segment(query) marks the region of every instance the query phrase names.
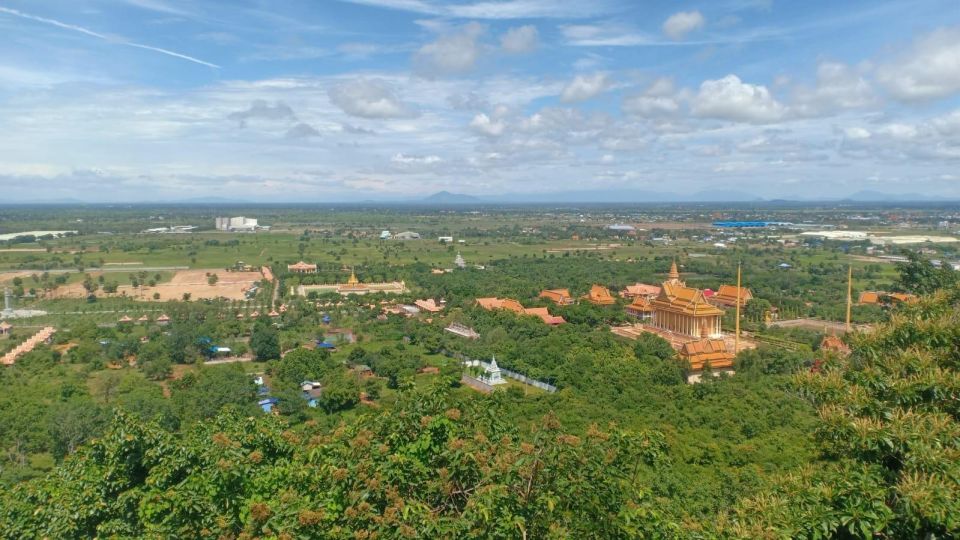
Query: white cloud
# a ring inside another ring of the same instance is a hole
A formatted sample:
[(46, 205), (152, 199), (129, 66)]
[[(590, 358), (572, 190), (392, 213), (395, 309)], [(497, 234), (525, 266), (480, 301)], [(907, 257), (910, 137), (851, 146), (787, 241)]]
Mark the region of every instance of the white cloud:
[(647, 45), (654, 44), (658, 41), (650, 36), (616, 23), (606, 23), (602, 24), (590, 24), (564, 25), (560, 27), (561, 32), (568, 41), (569, 45), (592, 47), (613, 47)]
[(688, 12), (679, 12), (669, 17), (663, 24), (663, 32), (669, 37), (674, 40), (682, 40), (689, 32), (703, 28), (706, 21), (704, 16), (697, 10)]
[(642, 94), (625, 97), (622, 106), (624, 112), (631, 115), (647, 118), (670, 116), (680, 111), (680, 104), (672, 78), (662, 77), (655, 80)]
[(737, 76), (732, 74), (718, 80), (707, 80), (702, 83), (699, 90), (692, 103), (692, 111), (696, 116), (752, 123), (766, 123), (778, 121), (784, 117), (786, 109), (782, 104), (775, 100), (766, 87), (742, 82)]
[(414, 116), (413, 112), (395, 97), (390, 87), (383, 81), (376, 79), (365, 79), (361, 78), (335, 84), (328, 91), (331, 102), (349, 115), (367, 118), (377, 118), (381, 119)]
[(944, 98), (960, 92), (960, 27), (938, 29), (916, 40), (910, 50), (892, 62), (882, 65), (878, 71), (878, 79), (890, 92), (896, 98), (903, 101), (918, 101)]
[(808, 116), (828, 113), (840, 109), (847, 109), (863, 107), (875, 103), (876, 99), (871, 86), (864, 76), (846, 64), (834, 62), (821, 62), (817, 69), (817, 85), (813, 88), (801, 87), (797, 89), (794, 107), (797, 115)]
[(502, 49), (506, 52), (514, 54), (521, 54), (531, 52), (537, 48), (538, 42), (538, 31), (536, 27), (532, 25), (526, 25), (518, 27), (511, 28), (501, 36), (500, 41)]
[(876, 131), (878, 133), (895, 139), (904, 140), (914, 139), (918, 134), (918, 130), (915, 126), (899, 123), (891, 123), (883, 126)]
[(484, 113), (476, 114), (470, 124), (471, 129), (481, 134), (492, 137), (497, 137), (503, 134), (506, 128), (506, 123), (501, 119), (494, 119)]
[(392, 163), (406, 165), (429, 165), (436, 164), (443, 161), (441, 157), (434, 155), (410, 155), (402, 153), (396, 153), (391, 159)]
[(478, 39), (485, 33), (485, 28), (477, 23), (469, 23), (456, 32), (444, 35), (436, 40), (421, 47), (414, 55), (414, 65), (419, 73), (428, 76), (458, 74), (467, 72), (473, 69), (481, 55), (482, 47)]
[(624, 98), (623, 109), (626, 113), (642, 117), (648, 117), (667, 116), (672, 115), (678, 112), (680, 107), (678, 102), (674, 98), (668, 97), (655, 97), (641, 95)]
[(607, 89), (609, 85), (608, 76), (606, 73), (599, 72), (589, 75), (577, 75), (563, 90), (560, 97), (562, 102), (570, 102), (583, 101), (595, 97)]
[(960, 135), (960, 109), (957, 109), (946, 115), (939, 118), (934, 119), (932, 123), (935, 128), (940, 134), (948, 136), (956, 135)]
[(846, 138), (852, 140), (862, 140), (867, 139), (871, 137), (871, 133), (867, 129), (860, 127), (851, 127), (849, 128), (845, 128), (843, 132)]
[(232, 113), (227, 117), (232, 120), (236, 120), (241, 128), (246, 127), (248, 119), (261, 119), (273, 121), (292, 119), (296, 118), (294, 111), (285, 103), (279, 101), (272, 105), (264, 100), (254, 100), (248, 108), (244, 110)]

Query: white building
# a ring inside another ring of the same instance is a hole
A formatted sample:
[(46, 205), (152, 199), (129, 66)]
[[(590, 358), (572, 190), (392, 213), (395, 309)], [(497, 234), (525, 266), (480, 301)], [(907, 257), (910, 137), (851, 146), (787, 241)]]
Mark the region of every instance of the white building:
[(392, 238), (392, 235), (389, 230), (383, 230), (380, 234), (379, 238), (382, 240), (388, 240)]
[(226, 231), (254, 231), (263, 227), (259, 226), (257, 218), (248, 218), (241, 216), (236, 217), (215, 217), (215, 226), (217, 230)]
[(406, 231), (397, 234), (393, 236), (393, 240), (417, 240), (421, 239), (420, 234), (415, 232), (410, 231)]
[(454, 239), (452, 236), (441, 236), (439, 237), (438, 238), (438, 242), (447, 243), (453, 243)]

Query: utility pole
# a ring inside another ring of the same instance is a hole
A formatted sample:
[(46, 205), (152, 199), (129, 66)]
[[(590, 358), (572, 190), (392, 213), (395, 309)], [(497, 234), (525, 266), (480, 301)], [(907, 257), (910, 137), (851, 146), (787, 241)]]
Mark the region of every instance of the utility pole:
[(736, 309), (735, 334), (735, 348), (734, 352), (735, 356), (739, 352), (740, 334), (740, 319), (741, 297), (741, 262), (738, 261), (737, 282)]
[(848, 265), (848, 281), (847, 294), (846, 317), (846, 330), (848, 333), (851, 329), (851, 319), (852, 297), (852, 265)]

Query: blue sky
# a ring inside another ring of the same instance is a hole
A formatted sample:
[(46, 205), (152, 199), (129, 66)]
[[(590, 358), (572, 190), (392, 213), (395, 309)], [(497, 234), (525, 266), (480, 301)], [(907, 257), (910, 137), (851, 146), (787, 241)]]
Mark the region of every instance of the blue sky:
[(955, 0), (853, 1), (720, 0), (697, 2), (498, 0), (443, 2), (436, 0), (189, 1), (183, 0), (0, 0), (0, 186), (7, 201), (71, 198), (92, 201), (173, 200), (213, 196), (260, 201), (330, 201), (411, 198), (442, 190), (479, 195), (575, 190), (742, 191), (762, 197), (833, 197), (865, 190), (960, 197), (960, 4)]

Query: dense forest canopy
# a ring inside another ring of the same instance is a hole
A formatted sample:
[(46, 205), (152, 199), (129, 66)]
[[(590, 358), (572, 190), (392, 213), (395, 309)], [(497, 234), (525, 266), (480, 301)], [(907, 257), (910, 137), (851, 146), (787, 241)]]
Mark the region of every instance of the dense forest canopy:
[[(442, 378), (425, 388), (399, 385), (397, 398), (386, 411), (343, 416), (332, 424), (289, 415), (263, 416), (245, 410), (250, 380), (239, 372), (204, 370), (175, 384), (171, 400), (141, 394), (121, 381), (103, 381), (95, 391), (109, 394), (108, 404), (54, 414), (47, 442), (23, 438), (22, 444), (46, 444), (66, 459), (47, 475), (15, 485), (3, 495), (0, 514), (4, 537), (166, 537), (389, 538), (400, 537), (529, 538), (597, 537), (602, 538), (869, 538), (950, 537), (960, 533), (960, 439), (957, 361), (960, 289), (950, 286), (900, 310), (872, 333), (851, 336), (849, 357), (821, 351), (812, 365), (805, 356), (764, 349), (738, 359), (738, 375), (688, 386), (669, 350), (652, 337), (628, 347), (603, 335), (559, 346), (579, 372), (556, 377), (569, 386), (561, 392), (531, 397), (509, 390), (486, 397), (462, 393)], [(325, 353), (293, 352), (289, 364), (278, 363), (275, 376), (291, 382), (302, 377), (323, 378), (336, 371)], [(41, 391), (45, 372), (66, 369), (49, 353), (38, 353), (5, 374)], [(378, 363), (401, 374), (413, 358), (401, 348), (355, 352), (353, 360)], [(29, 412), (89, 398), (87, 389), (65, 386), (51, 405), (41, 398)], [(103, 435), (88, 444), (77, 444), (66, 426), (102, 426)], [(523, 320), (498, 327), (510, 336), (527, 327)], [(904, 269), (905, 287), (925, 277)]]

